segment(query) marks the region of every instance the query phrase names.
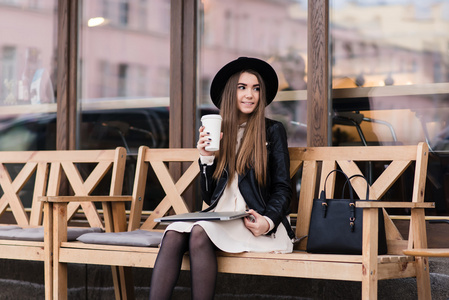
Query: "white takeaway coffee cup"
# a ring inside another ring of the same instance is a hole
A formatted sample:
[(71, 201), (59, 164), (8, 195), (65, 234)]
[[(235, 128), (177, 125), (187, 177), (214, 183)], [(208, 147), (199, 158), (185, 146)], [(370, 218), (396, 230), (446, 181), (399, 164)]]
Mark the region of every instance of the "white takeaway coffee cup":
[(210, 114), (208, 115), (204, 115), (201, 119), (202, 124), (205, 128), (204, 131), (210, 133), (209, 138), (210, 136), (210, 144), (204, 148), (207, 151), (218, 151), (219, 149), (220, 141), (221, 127), (222, 117), (218, 114)]

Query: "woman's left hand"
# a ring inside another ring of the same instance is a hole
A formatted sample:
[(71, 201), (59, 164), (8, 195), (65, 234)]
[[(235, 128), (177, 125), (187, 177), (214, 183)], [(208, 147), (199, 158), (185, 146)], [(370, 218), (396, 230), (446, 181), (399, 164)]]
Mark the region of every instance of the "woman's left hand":
[(268, 222), (265, 217), (264, 217), (252, 209), (248, 210), (250, 211), (246, 211), (251, 215), (244, 218), (243, 219), (245, 226), (252, 232), (254, 236), (259, 236), (264, 234), (269, 230), (270, 226)]

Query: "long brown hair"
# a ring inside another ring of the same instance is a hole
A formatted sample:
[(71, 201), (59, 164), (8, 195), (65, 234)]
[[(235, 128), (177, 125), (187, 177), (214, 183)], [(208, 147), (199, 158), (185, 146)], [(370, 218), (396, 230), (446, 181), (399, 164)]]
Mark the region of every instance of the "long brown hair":
[[(261, 76), (256, 72), (252, 70), (245, 70), (231, 76), (228, 80), (221, 97), (220, 113), (222, 117), (222, 125), (223, 137), (220, 143), (220, 149), (217, 155), (217, 167), (213, 175), (215, 179), (219, 178), (226, 167), (229, 173), (229, 183), (233, 180), (235, 173), (242, 175), (248, 168), (253, 167), (255, 171), (256, 178), (259, 184), (263, 186), (266, 184), (267, 160), (265, 121), (266, 92), (265, 85)], [(237, 135), (239, 127), (238, 118), (239, 114), (237, 100), (237, 87), (240, 75), (245, 72), (252, 74), (256, 76), (260, 85), (259, 100), (258, 104), (254, 111), (249, 115), (246, 126), (240, 145), (239, 149), (236, 153), (237, 139)]]

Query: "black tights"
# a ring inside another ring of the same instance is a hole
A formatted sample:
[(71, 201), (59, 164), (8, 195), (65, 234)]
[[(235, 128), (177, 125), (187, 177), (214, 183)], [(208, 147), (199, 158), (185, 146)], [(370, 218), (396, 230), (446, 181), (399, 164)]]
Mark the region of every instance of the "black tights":
[(174, 231), (167, 231), (165, 235), (155, 263), (151, 281), (150, 300), (157, 300), (170, 299), (174, 288), (179, 276), (183, 256), (185, 252), (189, 251), (191, 275), (191, 283), (192, 299), (196, 300), (203, 299), (213, 299), (215, 291), (215, 285), (217, 274), (217, 262), (214, 245), (209, 238), (202, 227), (198, 226), (193, 226), (191, 233), (181, 233)]

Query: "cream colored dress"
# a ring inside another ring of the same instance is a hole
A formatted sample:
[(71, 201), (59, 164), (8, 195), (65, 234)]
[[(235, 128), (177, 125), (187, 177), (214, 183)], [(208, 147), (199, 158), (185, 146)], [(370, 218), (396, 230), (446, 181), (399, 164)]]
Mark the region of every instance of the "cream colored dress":
[[(280, 223), (275, 234), (258, 236), (254, 236), (251, 231), (246, 228), (242, 219), (238, 219), (227, 221), (208, 221), (186, 222), (174, 222), (167, 227), (166, 231), (171, 230), (185, 233), (190, 232), (195, 225), (201, 226), (205, 231), (211, 240), (220, 250), (231, 253), (248, 252), (268, 252), (287, 253), (292, 252), (293, 245), (283, 224)], [(238, 188), (238, 175), (237, 174), (231, 184), (228, 184), (214, 211), (245, 211), (247, 208), (245, 201)], [(238, 142), (240, 141), (243, 134), (244, 128), (240, 128), (238, 134)], [(202, 161), (213, 161), (213, 157), (202, 158)]]

